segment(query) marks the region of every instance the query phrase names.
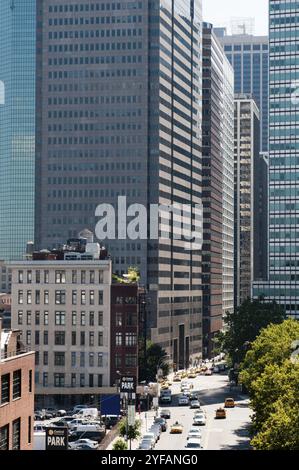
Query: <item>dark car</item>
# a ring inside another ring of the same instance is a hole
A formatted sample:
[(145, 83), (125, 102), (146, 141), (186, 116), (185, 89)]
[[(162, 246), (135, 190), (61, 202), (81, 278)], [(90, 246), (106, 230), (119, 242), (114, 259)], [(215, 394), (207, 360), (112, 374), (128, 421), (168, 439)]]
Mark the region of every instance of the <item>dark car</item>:
[(97, 449), (93, 447), (86, 444), (82, 444), (80, 445), (79, 445), (72, 449), (70, 450), (77, 450), (75, 451), (82, 450), (97, 450)]
[(38, 421), (40, 420), (44, 420), (45, 418), (44, 412), (43, 414), (41, 411), (35, 411), (34, 414), (34, 420)]
[(46, 410), (46, 414), (51, 415), (52, 415), (53, 419), (54, 418), (58, 416), (57, 411), (56, 409), (52, 408), (47, 408)]
[(165, 418), (159, 417), (157, 418), (155, 418), (154, 423), (156, 423), (160, 425), (161, 427), (162, 432), (165, 432), (167, 429), (167, 423)]
[(69, 442), (73, 442), (79, 439), (83, 439), (84, 438), (94, 440), (94, 441), (101, 442), (105, 434), (105, 432), (97, 431), (76, 431), (68, 433), (70, 434), (68, 438)]
[(171, 418), (171, 414), (170, 410), (166, 409), (162, 409), (160, 413), (160, 417), (165, 419), (169, 419)]

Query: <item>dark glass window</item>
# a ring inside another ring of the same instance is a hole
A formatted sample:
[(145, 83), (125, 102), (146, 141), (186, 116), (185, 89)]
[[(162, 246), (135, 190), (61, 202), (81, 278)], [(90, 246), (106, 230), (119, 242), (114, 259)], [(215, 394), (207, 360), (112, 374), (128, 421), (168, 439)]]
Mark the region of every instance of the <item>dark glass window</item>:
[(56, 331), (55, 334), (55, 345), (65, 345), (65, 332), (60, 331)]
[(1, 376), (1, 404), (8, 403), (10, 399), (10, 374), (6, 374)]
[(20, 450), (20, 446), (21, 420), (20, 418), (19, 418), (14, 421), (13, 422), (12, 427), (13, 425), (12, 432), (12, 450)]
[(0, 450), (9, 450), (9, 426), (8, 424), (0, 428)]
[(54, 355), (54, 362), (55, 366), (64, 366), (65, 364), (65, 353), (63, 352), (55, 352)]
[(20, 369), (13, 372), (13, 399), (20, 398), (21, 396), (21, 369)]

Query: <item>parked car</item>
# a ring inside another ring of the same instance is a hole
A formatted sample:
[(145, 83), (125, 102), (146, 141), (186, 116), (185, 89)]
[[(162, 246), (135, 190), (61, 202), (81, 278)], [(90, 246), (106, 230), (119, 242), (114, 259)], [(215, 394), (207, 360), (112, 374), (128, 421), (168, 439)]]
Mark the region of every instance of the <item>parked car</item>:
[(94, 450), (92, 451), (98, 450), (92, 446), (91, 446), (87, 444), (81, 444), (72, 449), (73, 450), (77, 451), (80, 450)]
[[(57, 417), (57, 410), (53, 408), (47, 408), (46, 411), (46, 415), (52, 415), (53, 418)], [(50, 419), (52, 418), (48, 418), (46, 419)]]
[(87, 408), (89, 407), (86, 405), (76, 405), (75, 407), (74, 405), (73, 412), (76, 413), (82, 409)]
[(76, 415), (79, 419), (79, 417), (86, 418), (92, 418), (94, 419), (98, 417), (99, 413), (97, 408), (83, 408), (77, 412)]
[(73, 449), (78, 446), (81, 445), (88, 445), (92, 447), (97, 448), (98, 446), (98, 442), (90, 439), (79, 439), (79, 440), (72, 442), (69, 445), (70, 448)]
[(102, 418), (104, 422), (107, 429), (110, 429), (116, 425), (119, 421), (121, 417), (122, 416), (116, 415), (104, 415), (106, 416), (102, 416)]
[(156, 439), (156, 443), (160, 438), (160, 435), (162, 431), (160, 426), (159, 425), (155, 425), (153, 424), (150, 428), (148, 432), (154, 434)]
[(59, 410), (58, 409), (56, 413), (58, 417), (62, 417), (66, 416), (67, 413), (66, 410), (62, 409)]
[(44, 420), (44, 416), (45, 416), (43, 412), (41, 411), (34, 411), (34, 420), (38, 421), (39, 420)]
[(150, 450), (154, 449), (155, 443), (152, 439), (142, 439), (142, 440), (139, 445), (139, 450)]
[(167, 409), (162, 409), (160, 413), (160, 417), (166, 419), (170, 419), (171, 417), (171, 411)]
[(155, 433), (151, 432), (148, 432), (143, 436), (142, 441), (151, 441), (153, 446), (153, 448), (157, 440)]
[(102, 431), (73, 431), (69, 433), (69, 437), (68, 438), (69, 442), (73, 442), (79, 439), (85, 438), (93, 440), (99, 442), (104, 438), (105, 432), (101, 430)]
[(162, 432), (165, 432), (167, 429), (167, 423), (166, 419), (161, 417), (157, 417), (156, 419), (155, 417), (154, 423), (156, 423), (160, 425), (161, 427)]
[(84, 420), (81, 418), (75, 418), (73, 419), (67, 423), (68, 426), (70, 430), (72, 430), (76, 427), (77, 427), (82, 424), (85, 420)]
[(151, 450), (153, 449), (152, 442), (149, 440), (143, 440), (145, 441), (141, 441), (137, 450)]

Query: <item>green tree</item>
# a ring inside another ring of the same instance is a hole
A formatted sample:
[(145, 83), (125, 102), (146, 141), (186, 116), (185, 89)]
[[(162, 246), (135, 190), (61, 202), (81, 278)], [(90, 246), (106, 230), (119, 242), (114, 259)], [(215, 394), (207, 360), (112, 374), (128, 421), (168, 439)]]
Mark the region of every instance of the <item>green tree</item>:
[(127, 443), (122, 439), (118, 439), (113, 445), (113, 450), (118, 450), (122, 451), (123, 450), (127, 450), (128, 448)]
[(285, 320), (284, 322), (278, 325), (270, 325), (262, 331), (255, 341), (251, 344), (251, 348), (247, 353), (244, 361), (242, 365), (242, 369), (240, 379), (252, 395), (254, 393), (255, 381), (262, 375), (266, 367), (272, 365), (276, 365), (281, 366), (286, 360), (290, 359), (292, 351), (292, 343), (299, 338), (299, 322), (295, 320)]
[(141, 382), (145, 380), (148, 381), (155, 381), (156, 379), (157, 370), (158, 366), (163, 370), (163, 375), (167, 375), (169, 372), (169, 366), (166, 361), (167, 355), (166, 351), (158, 345), (147, 339), (146, 346), (146, 359), (144, 356), (144, 345), (143, 341), (140, 341), (139, 346), (139, 381)]
[(299, 403), (292, 404), (286, 403), (286, 399), (280, 399), (275, 404), (274, 410), (269, 417), (264, 423), (259, 433), (252, 439), (251, 443), (254, 449), (261, 450), (299, 450)]
[(256, 339), (262, 329), (267, 327), (270, 324), (277, 324), (282, 323), (285, 318), (285, 313), (281, 306), (280, 306), (274, 302), (270, 303), (265, 303), (261, 300), (253, 300), (247, 299), (236, 309), (232, 312), (227, 312), (225, 319), (225, 330), (223, 335), (221, 338), (223, 350), (229, 354), (233, 365), (242, 363), (249, 348), (251, 343)]
[(299, 399), (298, 395), (299, 385), (299, 364), (291, 361), (292, 345), (299, 337), (299, 323), (294, 320), (286, 320), (282, 323), (277, 325), (270, 325), (264, 329), (252, 344), (250, 349), (247, 353), (241, 369), (240, 379), (249, 391), (252, 409), (254, 413), (252, 417), (253, 424), (252, 429), (253, 437), (252, 442), (253, 448), (265, 450), (286, 449), (299, 449)]
[(140, 430), (141, 426), (141, 424), (140, 420), (136, 420), (134, 426), (127, 426), (127, 418), (123, 418), (120, 422), (118, 427), (120, 436), (123, 437), (127, 436), (128, 439), (135, 440), (139, 438), (141, 434)]

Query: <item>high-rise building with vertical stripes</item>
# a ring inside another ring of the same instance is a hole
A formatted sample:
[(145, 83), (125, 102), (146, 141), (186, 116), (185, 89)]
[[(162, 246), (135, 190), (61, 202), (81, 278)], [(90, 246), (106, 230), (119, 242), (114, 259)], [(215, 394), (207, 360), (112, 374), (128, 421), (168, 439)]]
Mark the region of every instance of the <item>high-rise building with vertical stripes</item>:
[(294, 318), (299, 318), (299, 222), (298, 214), (299, 206), (299, 169), (299, 133), (298, 129), (299, 111), (299, 57), (298, 48), (299, 26), (299, 2), (295, 1), (270, 0), (269, 43), (270, 50), (269, 71), (269, 274), (268, 282), (254, 283), (253, 292), (254, 297), (262, 295), (268, 300), (275, 300), (284, 307), (288, 315)]
[[(98, 219), (95, 215), (96, 207), (102, 203), (111, 204), (117, 209), (118, 196), (126, 196), (128, 205), (135, 203), (141, 204), (149, 210), (151, 204), (175, 205), (184, 204), (190, 208), (185, 222), (191, 228), (195, 226), (194, 206), (201, 203), (201, 107), (202, 100), (201, 69), (202, 23), (201, 0), (106, 1), (102, 0), (37, 0), (37, 111), (36, 194), (36, 245), (40, 248), (52, 248), (66, 239), (75, 237), (84, 228), (94, 231)], [(190, 359), (201, 356), (201, 248), (194, 249), (175, 235), (179, 230), (176, 211), (171, 214), (169, 239), (162, 237), (166, 218), (160, 216), (159, 235), (158, 239), (110, 239), (104, 241), (112, 257), (114, 269), (121, 275), (132, 264), (140, 269), (141, 281), (149, 290), (147, 325), (153, 340), (165, 348), (176, 366), (182, 368), (188, 365)]]
[(251, 94), (255, 100), (260, 112), (260, 150), (264, 152), (268, 151), (268, 74), (269, 70), (268, 61), (269, 61), (268, 40), (268, 36), (257, 36), (249, 34), (238, 34), (228, 35), (224, 28), (215, 28), (223, 45), (227, 57), (233, 67), (235, 76), (235, 93), (240, 94)]
[(218, 332), (222, 330), (225, 311), (233, 309), (233, 287), (234, 211), (234, 107), (233, 70), (226, 57), (212, 25), (204, 22), (203, 35), (203, 111), (202, 128), (203, 180), (203, 240), (202, 263), (203, 303), (203, 337), (204, 357), (211, 357), (213, 353), (213, 339)]

